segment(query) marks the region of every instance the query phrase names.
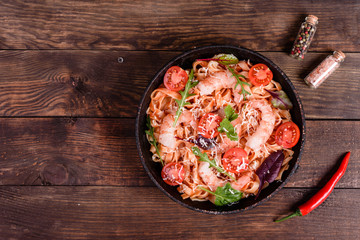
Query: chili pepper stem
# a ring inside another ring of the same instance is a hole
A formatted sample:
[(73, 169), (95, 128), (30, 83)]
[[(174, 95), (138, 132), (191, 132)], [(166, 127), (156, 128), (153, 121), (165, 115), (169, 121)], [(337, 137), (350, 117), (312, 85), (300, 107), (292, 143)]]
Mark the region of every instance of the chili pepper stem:
[(300, 210), (301, 209), (297, 209), (295, 212), (287, 216), (280, 219), (273, 221), (276, 222), (281, 222), (296, 216), (302, 216), (302, 214)]

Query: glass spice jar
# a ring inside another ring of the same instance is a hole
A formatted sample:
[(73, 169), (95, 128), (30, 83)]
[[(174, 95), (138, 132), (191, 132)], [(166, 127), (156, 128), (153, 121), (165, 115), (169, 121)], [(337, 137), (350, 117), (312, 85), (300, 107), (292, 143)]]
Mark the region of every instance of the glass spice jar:
[(311, 88), (316, 88), (320, 86), (340, 65), (344, 60), (345, 58), (345, 54), (341, 51), (334, 51), (333, 54), (326, 57), (310, 74), (308, 74), (304, 80)]
[(300, 29), (296, 38), (293, 45), (290, 55), (295, 58), (300, 60), (304, 59), (304, 55), (305, 55), (309, 47), (317, 28), (316, 26), (318, 23), (318, 18), (313, 15), (309, 15), (305, 18), (305, 22), (302, 23)]

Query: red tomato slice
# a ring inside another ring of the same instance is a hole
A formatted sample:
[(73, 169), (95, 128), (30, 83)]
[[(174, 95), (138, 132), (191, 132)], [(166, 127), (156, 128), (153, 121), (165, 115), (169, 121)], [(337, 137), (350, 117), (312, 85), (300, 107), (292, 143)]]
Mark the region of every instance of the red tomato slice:
[(291, 148), (296, 145), (299, 140), (300, 136), (300, 132), (299, 128), (295, 123), (291, 122), (286, 122), (281, 125), (280, 125), (276, 131), (275, 136), (275, 140), (277, 144), (284, 147), (285, 148)]
[(232, 173), (239, 173), (246, 170), (248, 167), (248, 156), (247, 152), (244, 149), (240, 148), (231, 148), (224, 154), (222, 160), (222, 164), (225, 170)]
[(256, 86), (264, 86), (268, 85), (271, 81), (273, 77), (273, 74), (271, 70), (264, 64), (257, 64), (253, 66), (252, 66), (250, 70), (249, 71), (249, 78), (251, 83)]
[(198, 134), (201, 134), (203, 137), (208, 138), (212, 138), (216, 137), (219, 133), (218, 128), (222, 119), (219, 115), (212, 113), (207, 113), (201, 118), (199, 122), (197, 132), (198, 130)]
[(175, 186), (181, 184), (185, 177), (185, 170), (182, 164), (180, 163), (173, 162), (166, 164), (163, 168), (161, 174), (162, 178), (168, 185)]
[(188, 80), (188, 75), (185, 70), (184, 70), (178, 66), (174, 66), (170, 68), (169, 68), (166, 73), (164, 77), (164, 84), (166, 88), (172, 91), (178, 91), (183, 90)]

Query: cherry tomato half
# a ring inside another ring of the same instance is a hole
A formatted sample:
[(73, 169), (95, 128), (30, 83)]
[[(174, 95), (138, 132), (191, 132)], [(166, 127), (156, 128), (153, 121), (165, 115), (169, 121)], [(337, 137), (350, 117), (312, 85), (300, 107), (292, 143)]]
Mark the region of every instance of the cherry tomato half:
[(180, 163), (171, 162), (171, 163), (166, 164), (163, 168), (161, 174), (162, 178), (168, 185), (175, 186), (181, 184), (185, 177), (185, 170), (182, 164)]
[(218, 128), (222, 119), (219, 115), (212, 113), (207, 113), (201, 118), (199, 122), (197, 132), (198, 130), (198, 134), (201, 134), (203, 137), (208, 138), (212, 138), (216, 137), (219, 133)]
[(248, 156), (247, 152), (244, 149), (240, 148), (231, 148), (224, 154), (222, 160), (222, 164), (225, 170), (232, 173), (239, 173), (246, 170), (248, 167)]
[(296, 145), (299, 140), (300, 136), (300, 132), (299, 128), (295, 123), (291, 122), (285, 122), (279, 126), (275, 133), (275, 140), (277, 144), (284, 147), (285, 148), (290, 148)]
[(164, 77), (164, 84), (166, 88), (172, 91), (178, 91), (183, 90), (188, 80), (188, 75), (185, 70), (184, 70), (178, 66), (173, 66), (168, 69)]
[(271, 81), (273, 77), (273, 74), (271, 70), (264, 64), (257, 64), (253, 66), (252, 66), (250, 70), (249, 71), (249, 78), (251, 83), (256, 86), (264, 86), (268, 85)]

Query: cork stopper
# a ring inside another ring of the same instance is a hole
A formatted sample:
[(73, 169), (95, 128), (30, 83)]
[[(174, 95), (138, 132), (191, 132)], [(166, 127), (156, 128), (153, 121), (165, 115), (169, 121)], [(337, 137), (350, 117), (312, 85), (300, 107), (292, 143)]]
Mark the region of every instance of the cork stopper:
[(333, 54), (334, 58), (339, 62), (343, 62), (345, 58), (345, 54), (341, 51), (334, 51)]
[(314, 25), (318, 24), (318, 17), (317, 17), (313, 15), (309, 15), (305, 18), (306, 22), (307, 22)]

